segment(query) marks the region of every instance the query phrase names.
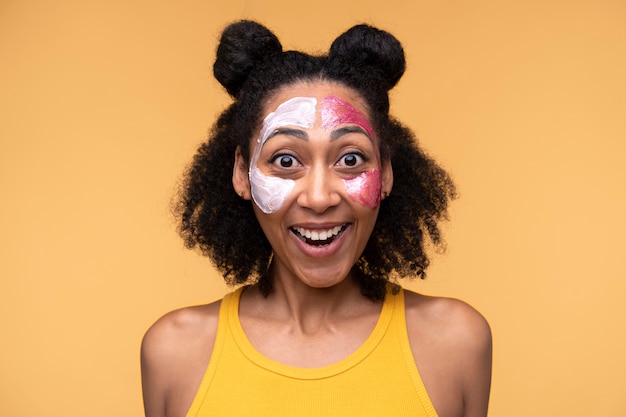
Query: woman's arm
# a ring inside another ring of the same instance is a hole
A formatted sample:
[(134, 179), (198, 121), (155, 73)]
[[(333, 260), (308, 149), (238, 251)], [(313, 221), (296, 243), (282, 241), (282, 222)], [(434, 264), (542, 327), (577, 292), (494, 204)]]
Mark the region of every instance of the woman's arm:
[(463, 346), (461, 354), (464, 358), (459, 370), (463, 383), (464, 417), (483, 417), (487, 416), (489, 398), (491, 382), (492, 362), (492, 337), (489, 325), (481, 315), (471, 309), (466, 318), (465, 330), (460, 336)]
[(145, 413), (146, 417), (166, 417), (165, 406), (168, 387), (167, 369), (172, 366), (167, 364), (171, 361), (171, 355), (166, 352), (170, 349), (168, 339), (166, 326), (162, 318), (161, 320), (153, 325), (144, 336), (141, 347), (141, 366), (142, 388)]

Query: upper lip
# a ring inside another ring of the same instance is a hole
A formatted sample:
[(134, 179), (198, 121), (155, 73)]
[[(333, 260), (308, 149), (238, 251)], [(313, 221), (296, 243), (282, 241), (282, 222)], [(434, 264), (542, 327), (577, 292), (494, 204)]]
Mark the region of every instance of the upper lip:
[(321, 223), (307, 222), (305, 223), (299, 223), (291, 225), (290, 228), (302, 228), (307, 230), (316, 231), (326, 230), (331, 229), (338, 226), (344, 226), (349, 224), (351, 222), (325, 222)]

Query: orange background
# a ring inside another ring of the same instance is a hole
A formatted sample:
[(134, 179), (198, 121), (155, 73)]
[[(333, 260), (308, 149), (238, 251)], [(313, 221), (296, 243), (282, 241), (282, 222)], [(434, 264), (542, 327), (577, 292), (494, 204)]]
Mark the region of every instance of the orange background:
[(410, 285), (421, 292), (465, 298), (489, 318), (494, 334), (494, 375), (490, 416), (626, 416), (623, 393), (626, 370), (626, 271), (624, 257), (626, 226), (626, 4), (621, 1), (351, 1), (321, 0), (316, 2), (231, 0), (217, 6), (211, 1), (163, 1), (1, 0), (0, 9), (0, 416), (138, 416), (142, 414), (138, 352), (143, 331), (161, 314), (177, 307), (211, 301), (227, 291), (207, 260), (183, 248), (169, 212), (170, 199), (182, 171), (228, 97), (211, 77), (210, 69), (219, 32), (225, 23), (240, 18), (256, 18), (271, 27), (287, 47), (323, 52), (337, 35), (356, 22), (369, 22), (395, 33), (407, 49), (408, 71), (392, 97), (393, 112), (416, 131), (425, 147), (453, 173), (462, 196), (454, 205), (447, 228), (448, 254), (435, 257), (428, 280)]

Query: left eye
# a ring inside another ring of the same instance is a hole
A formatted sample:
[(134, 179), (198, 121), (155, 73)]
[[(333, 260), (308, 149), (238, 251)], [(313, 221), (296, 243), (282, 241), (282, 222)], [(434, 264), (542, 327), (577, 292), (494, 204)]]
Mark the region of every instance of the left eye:
[(353, 167), (364, 161), (365, 161), (365, 159), (363, 155), (356, 153), (348, 153), (340, 158), (339, 163), (340, 164), (349, 167)]

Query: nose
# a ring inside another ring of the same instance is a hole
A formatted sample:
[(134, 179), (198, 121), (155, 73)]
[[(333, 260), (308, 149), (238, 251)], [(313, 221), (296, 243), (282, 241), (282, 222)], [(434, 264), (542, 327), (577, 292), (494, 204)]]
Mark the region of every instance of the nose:
[(342, 184), (341, 180), (334, 174), (330, 168), (321, 166), (317, 166), (311, 168), (307, 174), (306, 180), (302, 182), (300, 191), (296, 202), (301, 206), (310, 209), (317, 213), (321, 213), (332, 207), (337, 206), (341, 200), (340, 188)]

